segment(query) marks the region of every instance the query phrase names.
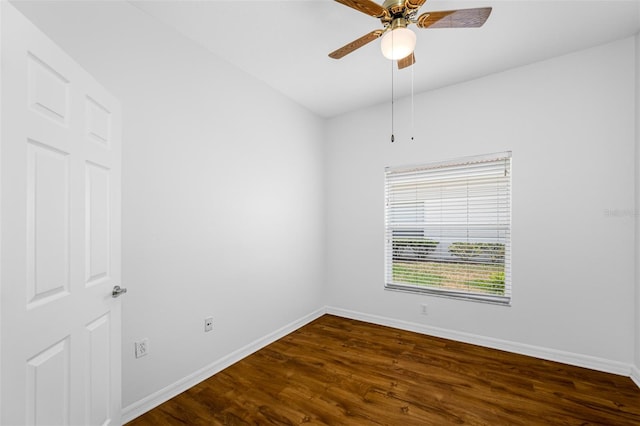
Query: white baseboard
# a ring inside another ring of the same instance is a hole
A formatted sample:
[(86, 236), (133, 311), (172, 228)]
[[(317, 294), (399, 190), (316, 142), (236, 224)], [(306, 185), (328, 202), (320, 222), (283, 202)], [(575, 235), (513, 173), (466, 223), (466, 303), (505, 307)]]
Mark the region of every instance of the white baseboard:
[(326, 313), (325, 308), (321, 308), (299, 319), (294, 321), (275, 331), (251, 343), (208, 365), (178, 381), (122, 409), (122, 420), (123, 424), (128, 422), (174, 397), (246, 357), (314, 320)]
[(634, 365), (633, 364), (631, 368), (631, 372), (630, 376), (631, 378), (638, 387), (640, 388), (640, 369), (638, 366)]
[[(327, 307), (326, 313), (338, 316), (419, 333), (453, 340), (529, 356), (591, 369), (624, 376), (631, 376), (631, 366), (625, 363), (579, 354), (531, 345), (487, 337), (415, 323), (333, 307)], [(640, 387), (640, 371), (636, 370), (636, 378), (632, 378)]]

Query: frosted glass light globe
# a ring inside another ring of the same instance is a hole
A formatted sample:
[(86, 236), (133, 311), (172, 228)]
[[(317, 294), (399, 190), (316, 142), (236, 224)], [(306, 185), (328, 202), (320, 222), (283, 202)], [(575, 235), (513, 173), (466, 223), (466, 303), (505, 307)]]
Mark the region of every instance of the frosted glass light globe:
[(404, 58), (413, 53), (416, 43), (416, 34), (411, 30), (404, 27), (400, 27), (390, 31), (386, 32), (381, 39), (381, 49), (384, 56), (391, 60), (396, 60)]

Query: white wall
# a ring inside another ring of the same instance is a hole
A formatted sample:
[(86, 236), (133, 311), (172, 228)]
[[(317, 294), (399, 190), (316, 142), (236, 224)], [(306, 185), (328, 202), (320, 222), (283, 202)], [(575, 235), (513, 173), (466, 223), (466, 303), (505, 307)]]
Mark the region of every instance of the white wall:
[[(124, 406), (228, 354), (323, 306), (321, 287), (323, 280), (323, 239), (321, 121), (268, 88), (200, 52), (190, 52), (184, 47), (157, 56), (173, 63), (149, 85), (141, 86), (146, 73), (140, 69), (139, 81), (128, 86), (123, 97), (125, 127), (123, 209), (123, 277), (132, 294), (124, 303)], [(148, 359), (135, 360), (130, 356), (134, 339), (150, 337), (152, 354)], [(203, 334), (203, 318), (213, 314), (215, 333)]]
[[(124, 114), (123, 155), (123, 284), (130, 290), (123, 299), (123, 408), (129, 406), (175, 383), (324, 306), (322, 287), (324, 270), (323, 149), (323, 121), (270, 88), (209, 54), (126, 3), (71, 2), (62, 4), (18, 5), (46, 32), (121, 100)], [(149, 356), (134, 359), (134, 341), (144, 337), (151, 339)], [(214, 316), (214, 333), (203, 333), (204, 317)], [(48, 28), (52, 15), (68, 25)]]
[[(580, 359), (627, 369), (633, 360), (634, 304), (634, 188), (634, 42), (631, 38), (417, 96), (415, 100), (415, 141), (410, 141), (410, 109), (407, 99), (398, 102), (396, 110), (396, 143), (390, 144), (390, 105), (381, 105), (336, 117), (327, 123), (326, 179), (327, 203), (327, 280), (328, 304), (344, 313), (419, 325), (463, 336), (476, 336), (483, 341), (512, 342), (524, 348), (543, 348), (547, 353), (576, 354)], [(513, 220), (512, 233), (513, 299), (510, 307), (384, 290), (384, 218), (383, 167), (428, 162), (508, 150), (513, 150)], [(419, 314), (422, 303), (428, 304), (428, 316)], [(429, 64), (416, 64), (416, 73)]]
[(636, 114), (635, 112), (636, 120), (635, 135), (636, 139), (635, 166), (636, 170), (635, 181), (635, 227), (636, 245), (635, 270), (636, 274), (635, 317), (635, 364), (634, 379), (640, 387), (640, 32), (635, 37), (636, 81), (635, 88)]

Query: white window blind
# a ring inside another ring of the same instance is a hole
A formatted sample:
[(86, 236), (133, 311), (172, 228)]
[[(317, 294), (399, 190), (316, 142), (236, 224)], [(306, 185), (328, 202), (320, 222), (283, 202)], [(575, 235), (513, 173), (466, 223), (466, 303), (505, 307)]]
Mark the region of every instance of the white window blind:
[(511, 152), (502, 153), (418, 166), (387, 168), (385, 180), (386, 203), (385, 210), (385, 258), (386, 288), (429, 293), (440, 295), (508, 304), (511, 298)]

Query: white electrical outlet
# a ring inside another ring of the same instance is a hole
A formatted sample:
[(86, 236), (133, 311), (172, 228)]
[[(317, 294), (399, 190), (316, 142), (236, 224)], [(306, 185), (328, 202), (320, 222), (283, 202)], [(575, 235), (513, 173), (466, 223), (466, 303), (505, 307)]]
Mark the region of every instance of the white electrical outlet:
[(212, 331), (213, 329), (213, 317), (206, 317), (204, 321), (204, 331), (207, 332)]
[(422, 304), (421, 307), (421, 314), (423, 315), (427, 315), (427, 304)]
[(145, 356), (146, 356), (149, 350), (149, 339), (147, 338), (142, 339), (142, 340), (135, 342), (135, 357), (138, 358)]

